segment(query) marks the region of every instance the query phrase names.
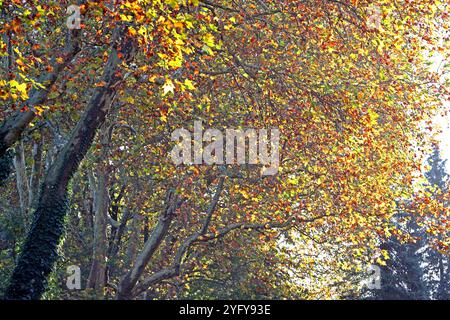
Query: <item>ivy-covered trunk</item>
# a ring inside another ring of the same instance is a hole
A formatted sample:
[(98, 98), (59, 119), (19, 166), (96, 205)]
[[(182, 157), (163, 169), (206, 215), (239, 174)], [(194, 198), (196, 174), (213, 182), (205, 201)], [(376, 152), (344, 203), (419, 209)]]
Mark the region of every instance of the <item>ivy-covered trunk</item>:
[(126, 35), (126, 28), (124, 28), (118, 38), (122, 45), (114, 45), (104, 70), (103, 81), (105, 85), (101, 87), (97, 87), (84, 114), (73, 131), (69, 140), (57, 156), (54, 162), (48, 171), (43, 183), (33, 223), (12, 276), (5, 295), (5, 299), (39, 299), (45, 290), (47, 277), (50, 273), (57, 258), (57, 248), (63, 232), (65, 214), (67, 207), (67, 190), (68, 184), (91, 145), (94, 139), (97, 130), (103, 123), (117, 91), (117, 87), (124, 78), (119, 69), (121, 61), (130, 62), (134, 57), (136, 42)]
[(11, 172), (13, 164), (12, 163), (12, 153), (9, 149), (8, 151), (7, 148), (0, 140), (0, 151), (3, 155), (4, 156), (0, 156), (0, 186), (5, 183), (6, 180), (9, 176)]

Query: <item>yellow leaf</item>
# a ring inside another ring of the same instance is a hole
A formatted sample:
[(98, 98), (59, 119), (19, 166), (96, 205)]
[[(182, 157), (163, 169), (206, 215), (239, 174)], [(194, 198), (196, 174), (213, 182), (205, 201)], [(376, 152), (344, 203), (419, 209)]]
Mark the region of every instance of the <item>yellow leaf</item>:
[(195, 90), (195, 87), (192, 81), (188, 79), (185, 79), (184, 84), (186, 87), (187, 88), (190, 90)]

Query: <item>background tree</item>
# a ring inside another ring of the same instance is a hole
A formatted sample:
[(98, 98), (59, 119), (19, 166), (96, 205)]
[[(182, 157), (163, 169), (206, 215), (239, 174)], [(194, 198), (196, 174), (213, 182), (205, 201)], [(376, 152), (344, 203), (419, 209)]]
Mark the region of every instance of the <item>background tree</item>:
[[(448, 282), (448, 249), (436, 247), (433, 231), (423, 224), (414, 210), (414, 206), (406, 205), (411, 210), (401, 212), (396, 215), (394, 221), (409, 239), (400, 239), (394, 235), (380, 246), (390, 255), (385, 266), (381, 266), (381, 290), (373, 290), (371, 298), (385, 300), (418, 300), (433, 299), (444, 300), (449, 299)], [(428, 159), (429, 169), (425, 174), (430, 195), (435, 200), (442, 202), (442, 196), (448, 194), (448, 175), (446, 171), (446, 160), (441, 160), (439, 148), (435, 146), (432, 154)], [(444, 199), (444, 206), (447, 207), (447, 201)], [(441, 235), (437, 235), (438, 239), (442, 240)]]

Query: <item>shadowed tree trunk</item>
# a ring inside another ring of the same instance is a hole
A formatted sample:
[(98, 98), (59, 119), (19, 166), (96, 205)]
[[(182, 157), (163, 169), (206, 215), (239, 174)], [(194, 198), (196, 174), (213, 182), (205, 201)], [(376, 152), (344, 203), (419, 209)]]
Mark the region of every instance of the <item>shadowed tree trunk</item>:
[(127, 28), (123, 28), (116, 40), (120, 46), (113, 42), (111, 52), (105, 67), (102, 81), (106, 85), (96, 88), (84, 114), (73, 131), (68, 142), (58, 154), (55, 160), (49, 169), (43, 183), (33, 223), (12, 276), (5, 295), (5, 299), (39, 299), (45, 290), (47, 277), (50, 273), (57, 258), (57, 247), (63, 232), (64, 219), (67, 207), (67, 189), (69, 181), (78, 168), (79, 164), (86, 154), (94, 139), (97, 130), (103, 123), (116, 94), (118, 86), (124, 78), (119, 69), (122, 62), (130, 62), (134, 57), (136, 44), (134, 39), (127, 36)]

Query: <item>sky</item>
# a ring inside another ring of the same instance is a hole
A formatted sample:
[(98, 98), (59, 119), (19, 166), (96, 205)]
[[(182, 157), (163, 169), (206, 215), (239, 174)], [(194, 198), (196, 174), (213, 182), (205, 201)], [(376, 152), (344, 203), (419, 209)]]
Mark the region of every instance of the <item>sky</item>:
[[(442, 128), (442, 132), (438, 137), (440, 144), (441, 154), (442, 158), (444, 158), (448, 160), (447, 165), (447, 170), (450, 174), (450, 115), (446, 117), (440, 117), (442, 116), (437, 117), (435, 121), (437, 125), (441, 126)], [(450, 109), (450, 103), (446, 103), (446, 108)]]

